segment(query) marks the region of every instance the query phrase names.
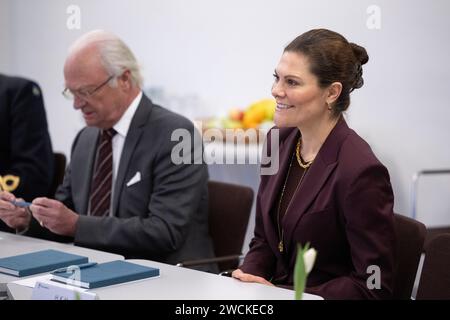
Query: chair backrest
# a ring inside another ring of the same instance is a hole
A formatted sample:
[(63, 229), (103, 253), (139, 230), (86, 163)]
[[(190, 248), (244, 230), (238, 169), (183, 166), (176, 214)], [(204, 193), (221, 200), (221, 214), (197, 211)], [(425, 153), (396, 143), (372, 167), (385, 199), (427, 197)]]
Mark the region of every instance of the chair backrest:
[(425, 249), (426, 250), (424, 262), (417, 292), (416, 298), (417, 300), (432, 299), (450, 299), (450, 234), (442, 234), (437, 236), (430, 241)]
[(441, 226), (439, 227), (427, 227), (427, 233), (423, 250), (424, 250), (424, 252), (429, 245), (430, 241), (434, 239), (437, 236), (443, 234), (450, 234), (450, 226)]
[(394, 214), (396, 234), (397, 238), (396, 257), (396, 264), (394, 274), (394, 282), (393, 299), (411, 299), (411, 295), (425, 239), (426, 229), (422, 223), (418, 221), (399, 214)]
[(53, 178), (49, 195), (50, 197), (54, 197), (54, 196), (59, 185), (62, 184), (64, 177), (66, 166), (66, 156), (62, 153), (56, 153), (58, 152), (54, 153), (54, 174)]
[[(254, 194), (252, 189), (248, 187), (232, 184), (214, 181), (208, 181), (209, 203), (209, 225), (210, 235), (212, 239), (216, 257), (241, 254), (248, 223), (253, 202), (253, 198)], [(220, 270), (234, 269), (238, 266), (239, 260), (235, 262), (222, 262), (218, 263)]]

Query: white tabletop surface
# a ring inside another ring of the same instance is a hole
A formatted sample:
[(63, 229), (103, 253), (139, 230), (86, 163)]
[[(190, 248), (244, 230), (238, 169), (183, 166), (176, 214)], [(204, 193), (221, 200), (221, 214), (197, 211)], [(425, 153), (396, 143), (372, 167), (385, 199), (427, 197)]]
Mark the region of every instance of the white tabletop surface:
[[(141, 260), (127, 260), (131, 262), (160, 269), (160, 277), (129, 283), (121, 284), (95, 289), (89, 291), (96, 293), (101, 300), (294, 300), (294, 291), (282, 288), (269, 286), (255, 283), (245, 283), (235, 279), (227, 277), (170, 265), (153, 261)], [(7, 285), (8, 290), (8, 294), (11, 299), (30, 299), (32, 291), (32, 289), (11, 283)], [(319, 296), (308, 294), (304, 294), (304, 300), (323, 300)]]

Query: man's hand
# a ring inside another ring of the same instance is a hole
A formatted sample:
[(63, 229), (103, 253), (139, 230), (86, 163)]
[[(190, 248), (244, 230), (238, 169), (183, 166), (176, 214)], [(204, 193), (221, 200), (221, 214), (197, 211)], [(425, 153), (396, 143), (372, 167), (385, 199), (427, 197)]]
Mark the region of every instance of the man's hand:
[(67, 236), (74, 236), (78, 219), (78, 214), (72, 211), (59, 201), (46, 198), (35, 198), (30, 207), (33, 216), (40, 224), (42, 226), (57, 234)]
[(245, 282), (254, 282), (272, 286), (274, 286), (272, 283), (261, 277), (246, 273), (239, 269), (237, 269), (232, 272), (232, 277), (242, 281)]
[(23, 199), (16, 199), (14, 195), (6, 191), (0, 191), (0, 219), (4, 222), (11, 228), (18, 230), (22, 230), (27, 229), (31, 220), (31, 216), (29, 212), (26, 208), (21, 208), (14, 205), (9, 201), (23, 201)]

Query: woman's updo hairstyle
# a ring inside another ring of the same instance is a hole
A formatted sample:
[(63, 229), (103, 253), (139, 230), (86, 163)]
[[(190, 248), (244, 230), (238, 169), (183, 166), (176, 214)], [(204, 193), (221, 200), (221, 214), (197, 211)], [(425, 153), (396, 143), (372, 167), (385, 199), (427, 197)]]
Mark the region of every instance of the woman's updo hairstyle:
[(350, 93), (355, 89), (362, 87), (364, 83), (362, 65), (368, 62), (369, 58), (365, 49), (357, 44), (349, 43), (341, 34), (325, 29), (313, 29), (299, 36), (290, 43), (284, 50), (286, 52), (294, 52), (302, 54), (307, 58), (310, 65), (310, 72), (318, 78), (319, 86), (324, 88), (335, 82), (340, 82), (342, 85), (342, 92), (332, 106), (334, 115), (338, 116), (350, 106)]

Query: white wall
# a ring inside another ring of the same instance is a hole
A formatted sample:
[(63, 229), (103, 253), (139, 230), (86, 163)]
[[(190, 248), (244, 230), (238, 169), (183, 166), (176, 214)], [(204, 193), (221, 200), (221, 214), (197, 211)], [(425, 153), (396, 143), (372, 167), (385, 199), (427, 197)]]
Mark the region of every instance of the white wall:
[(9, 11), (10, 7), (9, 4), (9, 0), (0, 0), (0, 72), (7, 73), (9, 70), (9, 60), (10, 46), (9, 42), (10, 36), (10, 30)]
[[(254, 100), (269, 96), (273, 70), (285, 45), (300, 33), (315, 27), (326, 27), (342, 33), (351, 41), (366, 47), (371, 59), (364, 69), (365, 86), (353, 93), (351, 106), (348, 115), (350, 125), (370, 143), (376, 153), (389, 169), (396, 197), (395, 210), (408, 215), (410, 211), (410, 187), (412, 174), (420, 169), (450, 167), (449, 129), (450, 109), (450, 64), (448, 60), (450, 45), (448, 39), (450, 2), (446, 0), (417, 1), (405, 0), (352, 1), (246, 0), (209, 1), (205, 0), (126, 1), (96, 0), (52, 0), (17, 0), (9, 2), (11, 14), (9, 18), (10, 44), (8, 50), (11, 72), (36, 79), (43, 87), (54, 148), (69, 154), (71, 141), (83, 124), (81, 118), (60, 95), (63, 85), (62, 69), (66, 50), (70, 43), (83, 33), (95, 28), (103, 28), (115, 32), (125, 40), (136, 54), (142, 65), (147, 86), (163, 87), (176, 96), (196, 95), (201, 105), (195, 110), (179, 110), (190, 116), (225, 113), (228, 108), (236, 106), (244, 107)], [(81, 9), (81, 30), (68, 30), (66, 26), (66, 7), (76, 3)], [(367, 9), (373, 3), (381, 9), (381, 30), (371, 30), (366, 27)], [(450, 223), (450, 201), (432, 204), (433, 210)], [(439, 199), (448, 199), (449, 191), (437, 190)], [(423, 218), (431, 224), (442, 223), (433, 218)]]

